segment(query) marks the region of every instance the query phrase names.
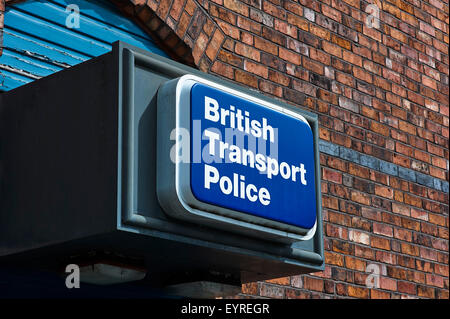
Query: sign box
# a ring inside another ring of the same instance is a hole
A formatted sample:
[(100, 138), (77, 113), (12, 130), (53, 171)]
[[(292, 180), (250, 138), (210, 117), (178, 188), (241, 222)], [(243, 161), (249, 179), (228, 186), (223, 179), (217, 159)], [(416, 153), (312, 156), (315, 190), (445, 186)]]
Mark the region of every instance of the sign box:
[[(97, 251), (109, 252), (143, 262), (147, 270), (146, 282), (154, 286), (203, 280), (234, 284), (324, 270), (317, 116), (245, 88), (118, 41), (109, 53), (0, 95), (0, 168), (0, 263), (51, 269), (56, 269), (69, 258)], [(212, 154), (220, 157), (221, 142), (226, 143), (231, 125), (239, 128), (222, 157), (233, 155), (233, 163), (219, 163), (197, 153), (195, 145), (209, 153), (211, 138), (216, 148)], [(173, 128), (188, 134), (187, 154), (172, 161), (169, 153), (182, 144), (169, 137)], [(239, 145), (240, 129), (242, 125), (246, 142)], [(271, 164), (271, 172), (260, 167), (264, 161)], [(205, 104), (210, 116), (205, 117)], [(205, 185), (205, 175), (209, 184), (209, 190)], [(241, 159), (235, 160), (239, 149)]]

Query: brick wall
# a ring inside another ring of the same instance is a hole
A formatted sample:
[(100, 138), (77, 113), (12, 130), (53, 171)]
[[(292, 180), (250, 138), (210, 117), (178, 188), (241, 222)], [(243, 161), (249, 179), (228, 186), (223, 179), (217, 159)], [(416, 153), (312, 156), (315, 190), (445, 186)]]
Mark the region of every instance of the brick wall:
[[(448, 52), (449, 6), (447, 1), (433, 0), (368, 0), (125, 0), (114, 0), (124, 13), (140, 23), (153, 37), (169, 46), (174, 56), (197, 66), (200, 70), (220, 76), (319, 114), (326, 267), (324, 272), (242, 285), (242, 297), (295, 298), (415, 298), (449, 298), (448, 242), (449, 144), (449, 59)], [(378, 273), (379, 280), (371, 280)]]
[[(217, 0), (207, 2), (207, 11), (228, 37), (212, 62), (210, 71), (317, 113), (320, 117), (321, 155), (326, 267), (324, 272), (243, 285), (243, 295), (277, 298), (324, 298), (333, 297), (388, 298), (420, 297), (429, 298), (448, 298), (448, 147), (449, 125), (448, 86), (449, 65), (448, 58), (448, 3), (436, 0), (414, 1), (300, 0), (296, 1), (270, 0)], [(379, 25), (367, 16), (379, 7)], [(379, 282), (369, 280), (372, 289), (366, 285), (368, 275), (380, 273)]]

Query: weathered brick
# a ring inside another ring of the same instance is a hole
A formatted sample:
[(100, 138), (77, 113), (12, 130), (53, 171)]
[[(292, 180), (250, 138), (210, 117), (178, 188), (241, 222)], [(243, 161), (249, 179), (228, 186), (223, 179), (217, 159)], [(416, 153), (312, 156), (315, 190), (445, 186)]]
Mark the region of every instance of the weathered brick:
[(247, 72), (242, 71), (238, 69), (236, 69), (235, 72), (235, 80), (239, 82), (255, 88), (259, 87), (258, 86), (258, 79), (254, 76), (250, 74)]
[(260, 291), (260, 295), (264, 297), (274, 298), (277, 299), (281, 299), (284, 297), (285, 293), (285, 288), (273, 285), (267, 284), (261, 284)]
[(326, 180), (334, 182), (340, 184), (342, 184), (342, 173), (324, 168), (323, 171), (323, 178)]
[(244, 59), (228, 51), (224, 50), (220, 50), (218, 54), (218, 59), (223, 62), (242, 68)]
[(252, 61), (245, 60), (244, 63), (244, 70), (262, 77), (264, 78), (268, 78), (268, 70), (267, 66), (251, 62)]
[(283, 21), (281, 21), (277, 19), (275, 19), (274, 22), (274, 26), (275, 30), (279, 31), (293, 38), (297, 38), (297, 31), (296, 27), (290, 24)]
[(303, 67), (304, 67), (309, 70), (320, 75), (323, 75), (324, 73), (324, 66), (321, 64), (305, 57), (303, 57)]
[(234, 77), (234, 71), (232, 67), (223, 63), (219, 61), (215, 61), (211, 68), (211, 71), (219, 75), (224, 76), (228, 78), (233, 79)]
[(279, 50), (279, 57), (284, 60), (294, 64), (295, 65), (300, 65), (301, 63), (301, 56), (298, 54), (289, 50), (287, 50), (283, 48), (280, 47)]
[(322, 279), (308, 277), (307, 276), (303, 278), (303, 286), (305, 289), (317, 291), (323, 292), (324, 284)]
[(330, 40), (330, 32), (327, 30), (317, 26), (313, 25), (311, 25), (310, 28), (310, 32), (315, 35), (319, 37), (328, 41)]
[(256, 282), (254, 282), (252, 283), (243, 284), (242, 287), (242, 293), (245, 294), (253, 295), (257, 295), (259, 294), (258, 287), (258, 283)]
[(233, 11), (242, 15), (247, 16), (249, 15), (249, 10), (248, 6), (244, 4), (240, 1), (236, 0), (223, 0), (223, 5), (227, 8)]
[(281, 277), (279, 278), (278, 278), (267, 280), (268, 284), (269, 283), (280, 285), (289, 285), (290, 283), (290, 277)]
[(349, 257), (351, 256), (346, 256), (345, 258), (345, 262), (346, 268), (348, 268), (354, 270), (361, 271), (361, 272), (366, 270), (366, 262), (360, 259)]
[(273, 83), (268, 81), (260, 80), (259, 83), (259, 88), (261, 91), (269, 93), (278, 97), (282, 97), (283, 93), (283, 92), (282, 88), (278, 85), (273, 84)]
[(371, 247), (372, 247), (385, 250), (390, 250), (391, 248), (391, 243), (388, 239), (375, 236), (372, 236), (371, 239)]
[(268, 1), (263, 1), (262, 4), (263, 4), (262, 7), (263, 11), (269, 14), (269, 15), (277, 17), (284, 20), (285, 18), (286, 20), (286, 10), (283, 9), (283, 8), (276, 6), (270, 2)]
[(370, 237), (368, 234), (355, 230), (350, 230), (349, 233), (349, 240), (354, 241), (352, 242), (360, 243), (365, 245), (369, 245), (370, 243)]
[(206, 50), (206, 55), (212, 60), (214, 60), (219, 49), (221, 45), (223, 40), (224, 40), (224, 36), (217, 28)]
[(349, 296), (363, 299), (363, 298), (365, 299), (369, 298), (369, 289), (350, 285), (348, 287), (348, 294)]
[(397, 290), (397, 281), (393, 279), (385, 277), (380, 277), (380, 288), (381, 288), (386, 290), (395, 291)]
[(344, 264), (344, 259), (343, 255), (326, 251), (325, 252), (325, 261), (327, 264), (334, 265), (342, 267)]
[(339, 105), (344, 108), (353, 112), (358, 113), (359, 113), (359, 106), (351, 100), (344, 97), (339, 97)]
[(253, 48), (250, 46), (237, 42), (235, 48), (235, 52), (239, 55), (241, 55), (259, 62), (260, 60), (260, 52), (254, 48)]
[(431, 287), (424, 286), (419, 285), (417, 288), (418, 296), (422, 297), (431, 298), (435, 299), (435, 289)]

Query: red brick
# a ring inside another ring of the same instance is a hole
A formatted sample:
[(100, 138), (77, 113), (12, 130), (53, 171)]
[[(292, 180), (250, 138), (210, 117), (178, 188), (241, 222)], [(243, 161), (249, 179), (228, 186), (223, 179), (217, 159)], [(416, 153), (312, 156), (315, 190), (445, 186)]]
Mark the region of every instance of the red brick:
[(348, 287), (348, 296), (354, 297), (357, 298), (365, 299), (369, 298), (369, 289), (350, 285)]
[(323, 178), (326, 180), (331, 181), (335, 183), (342, 184), (342, 173), (324, 168), (323, 171)]
[(383, 235), (389, 237), (393, 237), (393, 229), (392, 227), (385, 224), (377, 223), (374, 222), (373, 225), (373, 233)]
[(177, 21), (180, 16), (183, 8), (184, 2), (184, 0), (175, 0), (172, 5), (172, 7), (170, 11), (170, 15)]
[(281, 8), (276, 6), (269, 2), (264, 0), (262, 3), (262, 7), (263, 11), (271, 15), (272, 16), (274, 16), (284, 20), (286, 19), (286, 12), (285, 10)]
[(192, 16), (194, 14), (196, 7), (197, 9), (197, 4), (193, 1), (195, 0), (188, 0), (186, 3), (184, 10), (190, 15)]
[(248, 6), (241, 2), (242, 1), (234, 0), (224, 0), (223, 5), (227, 8), (235, 12), (245, 16), (248, 16), (249, 12)]
[(283, 86), (288, 86), (290, 82), (291, 81), (289, 77), (285, 76), (283, 73), (274, 71), (269, 69), (268, 75), (270, 80), (279, 84)]
[(417, 288), (418, 296), (421, 297), (431, 298), (434, 299), (435, 297), (435, 289), (431, 287), (423, 286), (418, 286)]
[(356, 230), (350, 230), (349, 233), (349, 240), (354, 242), (359, 243), (366, 245), (369, 245), (370, 243), (370, 236), (366, 233), (361, 232)]
[[(254, 21), (241, 16), (237, 16), (237, 27), (246, 30), (255, 34), (260, 35), (261, 33), (262, 28), (261, 24)], [(233, 34), (231, 35), (233, 38), (237, 38)], [(216, 21), (220, 24), (220, 20)]]
[(228, 78), (233, 79), (234, 77), (234, 72), (232, 67), (223, 63), (219, 61), (215, 61), (211, 68), (211, 71), (219, 75), (224, 76)]
[(290, 283), (290, 277), (279, 277), (281, 278), (270, 279), (272, 280), (267, 280), (268, 283), (271, 283), (279, 285), (289, 285)]
[(331, 61), (331, 59), (329, 55), (324, 53), (320, 50), (317, 50), (313, 48), (310, 49), (310, 55), (309, 53), (310, 58), (321, 63), (326, 65), (330, 65)]
[(385, 277), (380, 277), (379, 280), (380, 288), (383, 289), (387, 290), (396, 291), (397, 289), (397, 281), (393, 279)]
[(171, 4), (171, 1), (162, 1), (158, 7), (157, 11), (158, 17), (159, 15), (164, 21), (169, 11), (169, 8)]
[(295, 65), (300, 65), (301, 63), (301, 56), (298, 54), (289, 50), (283, 49), (285, 48), (280, 47), (279, 50), (279, 57), (282, 59), (292, 63)]
[(278, 46), (268, 41), (258, 37), (254, 37), (255, 47), (259, 49), (274, 55), (277, 55), (278, 53)]
[(245, 294), (254, 295), (258, 295), (259, 291), (258, 290), (258, 283), (256, 282), (254, 282), (252, 283), (243, 284), (242, 287), (242, 293)]
[(382, 40), (381, 32), (378, 31), (374, 28), (370, 28), (364, 25), (363, 26), (363, 34), (368, 36), (373, 39), (379, 42), (383, 41)]
[(260, 60), (260, 52), (250, 46), (237, 42), (235, 48), (235, 52), (238, 54), (254, 60), (259, 62)]
[(227, 35), (234, 39), (239, 39), (240, 37), (240, 33), (239, 29), (232, 25), (225, 22), (219, 20), (217, 22), (222, 31)]
[(411, 231), (399, 228), (395, 228), (394, 231), (394, 237), (401, 240), (410, 242), (411, 240), (412, 242), (412, 233)]
[(322, 292), (324, 287), (324, 284), (322, 279), (314, 278), (306, 276), (303, 279), (303, 288), (310, 290), (318, 291)]
[(380, 290), (372, 289), (370, 293), (371, 299), (389, 299), (390, 297), (390, 293), (385, 291)]
[(420, 247), (405, 243), (401, 243), (401, 251), (404, 255), (405, 254), (413, 256), (419, 256), (419, 248)]
[(283, 91), (282, 93), (282, 88), (278, 85), (273, 84), (272, 82), (260, 80), (259, 84), (259, 88), (261, 91), (269, 93), (278, 97), (282, 97)]
[(426, 284), (428, 285), (435, 286), (441, 288), (445, 287), (444, 286), (444, 277), (432, 274), (426, 274)]
[(322, 47), (324, 51), (337, 57), (342, 58), (342, 55), (343, 49), (337, 45), (334, 44), (326, 41), (322, 41)]
[(342, 21), (341, 20), (341, 13), (338, 11), (324, 4), (322, 4), (322, 13), (326, 16), (338, 22)]
[(206, 50), (206, 55), (212, 60), (214, 60), (221, 45), (223, 40), (224, 40), (224, 36), (217, 28)]
[(424, 259), (432, 260), (433, 261), (437, 261), (437, 252), (433, 250), (422, 247), (420, 247), (420, 257)]
[(344, 266), (344, 259), (343, 255), (326, 251), (324, 252), (325, 256), (325, 263), (342, 267)]
[(309, 22), (305, 19), (301, 18), (298, 16), (288, 13), (287, 18), (288, 23), (292, 25), (297, 27), (302, 30), (307, 31), (309, 30)]
[(396, 255), (387, 252), (381, 251), (377, 251), (376, 254), (376, 260), (384, 263), (393, 264), (397, 264), (397, 260)]
[(372, 247), (385, 250), (390, 250), (390, 242), (388, 239), (380, 237), (372, 236), (371, 237), (371, 247)]
[(324, 73), (324, 69), (323, 65), (310, 59), (304, 57), (303, 60), (303, 67), (304, 67), (309, 70), (320, 75), (323, 75)]
[(315, 35), (319, 37), (320, 38), (324, 39), (328, 41), (330, 40), (330, 32), (327, 30), (323, 28), (313, 25), (311, 25), (310, 28), (310, 32)]
[(241, 32), (240, 38), (241, 42), (242, 42), (248, 45), (253, 45), (254, 43), (254, 39), (253, 35), (248, 32), (242, 31)]
[(261, 296), (266, 297), (278, 299), (282, 299), (284, 297), (285, 293), (285, 288), (268, 284), (261, 284), (260, 293)]
[(337, 283), (336, 286), (336, 293), (339, 295), (347, 296), (348, 292), (347, 294), (347, 285), (341, 283)]
[(322, 196), (322, 199), (324, 207), (325, 207), (336, 210), (340, 207), (339, 206), (337, 198), (325, 196)]
[(258, 78), (257, 78), (249, 73), (247, 72), (242, 71), (238, 69), (236, 69), (235, 72), (235, 79), (236, 81), (252, 87), (257, 88), (258, 86)]
[(244, 70), (262, 77), (267, 79), (268, 77), (268, 70), (267, 66), (251, 62), (252, 61), (245, 60), (244, 63)]
[(343, 59), (348, 62), (354, 65), (356, 65), (362, 67), (362, 57), (351, 52), (346, 50), (343, 50)]
[[(289, 12), (291, 12), (297, 15), (302, 16), (303, 14), (303, 9), (300, 5), (293, 2), (287, 1), (280, 1), (285, 9)], [(275, 3), (278, 2), (277, 0)]]
[(366, 262), (360, 259), (349, 257), (351, 256), (345, 256), (345, 262), (346, 268), (359, 271), (364, 272), (366, 268)]
[(239, 67), (242, 67), (243, 65), (243, 58), (236, 55), (228, 51), (224, 50), (220, 50), (218, 55), (218, 59), (229, 64)]
[(416, 284), (409, 282), (402, 281), (398, 281), (397, 285), (398, 291), (412, 295), (416, 295), (416, 291), (417, 287)]
[(283, 21), (281, 21), (277, 19), (275, 19), (274, 24), (275, 30), (279, 31), (293, 38), (297, 38), (297, 31), (296, 27)]
[(366, 82), (371, 83), (373, 82), (372, 77), (372, 75), (361, 68), (355, 67), (353, 67), (353, 75), (357, 78)]
[(434, 167), (430, 167), (429, 169), (430, 171), (430, 175), (437, 178), (444, 180), (446, 179), (446, 171), (444, 170), (439, 169)]

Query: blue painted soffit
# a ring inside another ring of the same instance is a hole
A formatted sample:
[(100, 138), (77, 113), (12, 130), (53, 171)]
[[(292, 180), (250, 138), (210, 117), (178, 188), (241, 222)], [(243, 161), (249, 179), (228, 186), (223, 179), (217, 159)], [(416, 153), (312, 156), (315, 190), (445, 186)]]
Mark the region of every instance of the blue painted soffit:
[[(160, 55), (168, 57), (163, 51), (159, 49), (149, 36), (134, 23), (123, 16), (112, 4), (104, 0), (53, 0), (49, 1), (35, 0), (30, 0), (18, 4), (7, 6), (5, 14), (5, 25), (3, 35), (3, 54), (0, 58), (0, 91), (7, 91), (97, 56), (104, 54), (111, 50), (111, 43), (120, 40)], [(66, 22), (68, 15), (74, 12), (66, 9), (70, 5), (75, 5), (79, 7), (80, 18), (79, 28), (67, 28)]]

